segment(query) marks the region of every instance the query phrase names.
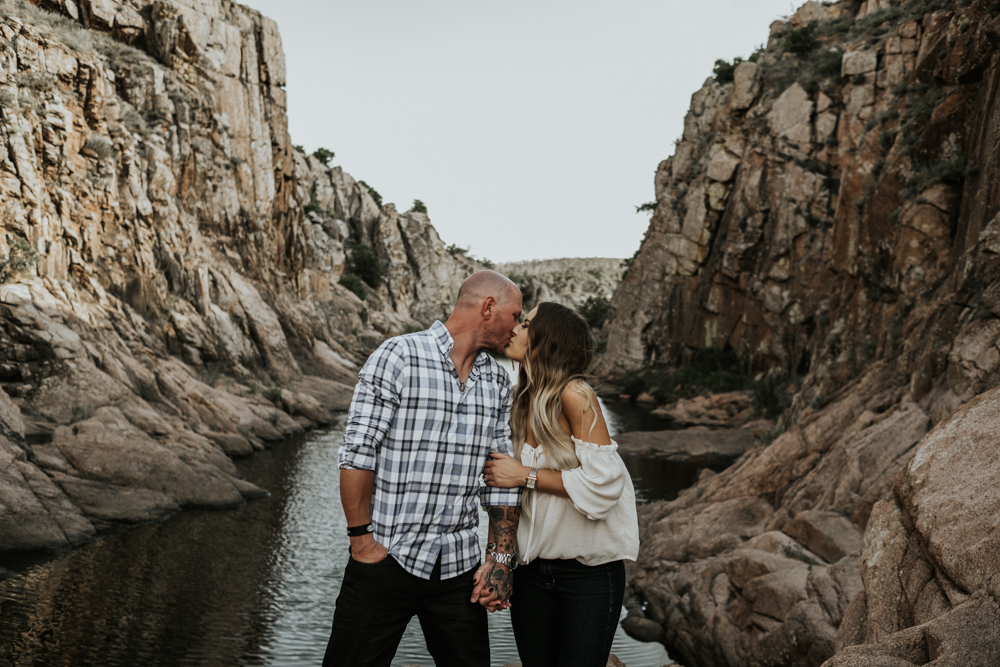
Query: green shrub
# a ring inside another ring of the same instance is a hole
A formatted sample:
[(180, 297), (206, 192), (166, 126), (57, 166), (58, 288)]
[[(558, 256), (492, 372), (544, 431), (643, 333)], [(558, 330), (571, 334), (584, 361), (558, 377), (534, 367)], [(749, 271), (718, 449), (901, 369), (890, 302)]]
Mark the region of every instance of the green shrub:
[(329, 166), (330, 161), (335, 157), (335, 153), (325, 148), (322, 147), (313, 152), (312, 156), (316, 158), (325, 166)]
[(426, 214), (427, 210), (426, 206), (420, 199), (415, 199), (412, 206), (411, 211)]
[(88, 420), (93, 416), (94, 410), (92, 406), (81, 406), (77, 405), (72, 407), (71, 414), (72, 414), (71, 423), (75, 423)]
[(303, 155), (306, 155), (306, 151), (303, 145), (297, 145), (293, 144), (293, 149), (297, 151)]
[(446, 249), (448, 253), (455, 257), (468, 255), (467, 254), (470, 248), (468, 247), (462, 247), (455, 244), (450, 244)]
[(357, 275), (367, 284), (372, 287), (377, 287), (381, 284), (385, 271), (382, 263), (376, 252), (369, 245), (362, 243), (356, 243), (351, 246), (349, 259), (351, 272)]
[(647, 212), (654, 212), (657, 207), (657, 201), (649, 202), (636, 206), (636, 213)]
[(814, 22), (810, 24), (794, 29), (787, 33), (782, 42), (782, 46), (783, 50), (797, 55), (802, 55), (807, 54), (815, 50), (820, 45), (815, 35), (817, 30), (817, 26)]
[(495, 263), (490, 260), (486, 258), (480, 258), (479, 263), (481, 264), (487, 269), (491, 270), (495, 268)]
[(375, 202), (380, 210), (383, 206), (383, 201), (381, 195), (377, 191), (362, 180), (357, 182), (364, 187), (368, 192)]
[(26, 271), (37, 264), (40, 260), (40, 255), (32, 245), (25, 239), (18, 239), (11, 247), (5, 259), (0, 260), (0, 282), (5, 282), (15, 274)]
[(823, 81), (830, 80), (839, 81), (840, 77), (843, 52), (838, 49), (819, 49), (809, 56), (806, 67), (796, 78), (807, 92), (814, 95), (820, 88)]
[(600, 330), (604, 325), (608, 316), (610, 305), (609, 300), (603, 297), (595, 296), (590, 296), (578, 310), (578, 312), (587, 322), (591, 329)]
[(733, 82), (735, 69), (738, 64), (744, 60), (740, 57), (735, 57), (732, 63), (720, 59), (716, 60), (713, 70), (713, 73), (717, 81), (721, 84), (725, 84)]
[(317, 213), (317, 214), (321, 212), (321, 208), (317, 199), (315, 193), (311, 193), (310, 202), (304, 206), (304, 210), (306, 214), (313, 213)]
[(366, 299), (367, 295), (367, 288), (362, 280), (357, 275), (351, 274), (345, 274), (340, 277), (339, 283), (352, 292), (362, 300)]
[(274, 386), (276, 387), (271, 387), (265, 390), (263, 394), (267, 399), (273, 401), (277, 401), (281, 399), (282, 393), (281, 388)]

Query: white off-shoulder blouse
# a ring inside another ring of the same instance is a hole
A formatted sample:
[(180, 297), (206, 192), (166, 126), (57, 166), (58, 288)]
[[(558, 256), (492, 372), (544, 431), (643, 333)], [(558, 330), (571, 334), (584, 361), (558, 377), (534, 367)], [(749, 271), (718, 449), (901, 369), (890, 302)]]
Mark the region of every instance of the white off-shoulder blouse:
[[(573, 438), (580, 467), (562, 471), (562, 480), (569, 499), (542, 492), (526, 490), (521, 503), (522, 510), (517, 533), (519, 563), (526, 564), (537, 558), (552, 559), (575, 559), (586, 565), (597, 565), (621, 559), (635, 560), (638, 554), (639, 540), (634, 488), (629, 474), (617, 450), (618, 444), (598, 445)], [(547, 468), (544, 448), (524, 444), (521, 454), (521, 464), (531, 467)]]

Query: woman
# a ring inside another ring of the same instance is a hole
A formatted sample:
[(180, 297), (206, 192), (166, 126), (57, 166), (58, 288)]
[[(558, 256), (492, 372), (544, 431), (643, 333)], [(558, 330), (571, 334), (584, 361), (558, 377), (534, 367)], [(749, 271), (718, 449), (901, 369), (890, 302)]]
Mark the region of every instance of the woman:
[(516, 328), (506, 355), (521, 364), (510, 421), (516, 458), (493, 453), (483, 473), (487, 485), (501, 487), (526, 486), (517, 534), (518, 563), (510, 606), (515, 640), (524, 667), (605, 667), (620, 616), (625, 584), (624, 559), (635, 560), (638, 552), (638, 532), (633, 484), (609, 432), (596, 395), (584, 378), (593, 358), (593, 340), (587, 323), (571, 309), (555, 303), (541, 303)]

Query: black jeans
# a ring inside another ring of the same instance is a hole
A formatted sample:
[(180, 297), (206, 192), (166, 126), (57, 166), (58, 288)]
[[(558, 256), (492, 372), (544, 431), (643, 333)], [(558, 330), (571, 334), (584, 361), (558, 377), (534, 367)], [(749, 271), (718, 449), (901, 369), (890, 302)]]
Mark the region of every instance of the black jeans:
[(510, 613), (518, 653), (524, 667), (605, 667), (619, 621), (624, 594), (625, 578), (624, 564), (621, 560), (595, 566), (586, 566), (575, 560), (557, 560), (537, 559), (515, 570)]
[(428, 649), (438, 667), (490, 667), (490, 657), (486, 609), (479, 604), (470, 602), (475, 569), (451, 579), (440, 580), (440, 562), (435, 567), (430, 580), (424, 580), (406, 571), (390, 556), (376, 564), (366, 564), (350, 559), (336, 604), (332, 630), (322, 667), (388, 667), (393, 659), (406, 626), (414, 615), (418, 616)]

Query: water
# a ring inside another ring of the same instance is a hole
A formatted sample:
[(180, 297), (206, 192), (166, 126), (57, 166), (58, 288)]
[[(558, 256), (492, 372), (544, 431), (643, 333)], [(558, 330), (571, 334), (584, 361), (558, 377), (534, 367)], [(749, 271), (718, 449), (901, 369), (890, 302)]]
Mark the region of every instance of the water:
[[(143, 667), (272, 665), (278, 667), (320, 664), (347, 555), (346, 525), (340, 507), (336, 455), (342, 430), (336, 428), (309, 434), (240, 462), (244, 475), (273, 494), (235, 511), (187, 511), (165, 521), (109, 536), (61, 556), (25, 555), (0, 557), (0, 566), (17, 571), (19, 576), (0, 582), (0, 665)], [(619, 628), (613, 650), (628, 667), (658, 667), (671, 662), (662, 646), (630, 640)], [(491, 647), (495, 667), (517, 659), (507, 612), (490, 615)], [(407, 630), (393, 666), (415, 663), (432, 667), (416, 620)], [(653, 497), (663, 491), (639, 486), (639, 491)], [(480, 535), (485, 543), (485, 518)]]

